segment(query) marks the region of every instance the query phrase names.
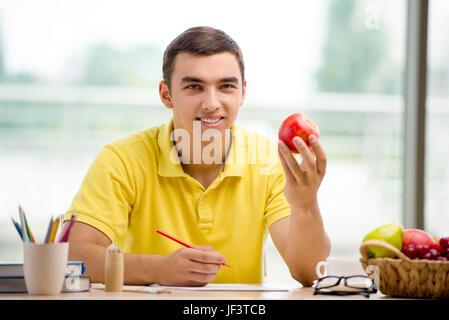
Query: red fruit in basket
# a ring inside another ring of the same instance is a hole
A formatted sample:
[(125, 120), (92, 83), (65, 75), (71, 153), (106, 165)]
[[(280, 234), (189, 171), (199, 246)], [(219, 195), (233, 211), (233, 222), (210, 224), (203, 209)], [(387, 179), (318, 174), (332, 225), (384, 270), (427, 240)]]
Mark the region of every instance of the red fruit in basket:
[(429, 234), (422, 230), (418, 229), (405, 229), (403, 235), (403, 246), (405, 246), (409, 244), (412, 244), (416, 246), (419, 245), (425, 245), (430, 246), (435, 242), (431, 236)]
[(416, 246), (416, 250), (418, 251), (418, 255), (417, 256), (422, 259), (425, 255), (429, 252), (430, 248), (428, 245), (424, 245), (420, 244)]
[(434, 249), (429, 249), (429, 250), (422, 258), (422, 259), (435, 260), (437, 259), (439, 255), (438, 256), (438, 252)]
[(431, 245), (430, 246), (431, 249), (435, 249), (438, 253), (438, 255), (440, 255), (441, 249), (441, 248), (440, 244), (435, 242), (436, 243), (434, 243)]
[(432, 260), (433, 258), (432, 254), (429, 252), (428, 252), (421, 258), (423, 259)]
[(439, 252), (435, 249), (431, 248), (429, 251), (429, 252), (432, 256), (432, 260), (434, 260), (439, 256)]
[(418, 257), (418, 251), (417, 251), (415, 246), (411, 244), (402, 248), (402, 252), (409, 258), (412, 259), (416, 257)]
[(441, 256), (445, 257), (449, 259), (449, 248), (442, 248), (440, 252), (440, 256)]
[(445, 238), (440, 238), (439, 243), (442, 249), (447, 248), (449, 248), (449, 237), (443, 237)]
[(443, 256), (439, 256), (439, 258), (438, 256), (436, 260), (441, 261), (448, 261), (448, 258), (447, 258)]

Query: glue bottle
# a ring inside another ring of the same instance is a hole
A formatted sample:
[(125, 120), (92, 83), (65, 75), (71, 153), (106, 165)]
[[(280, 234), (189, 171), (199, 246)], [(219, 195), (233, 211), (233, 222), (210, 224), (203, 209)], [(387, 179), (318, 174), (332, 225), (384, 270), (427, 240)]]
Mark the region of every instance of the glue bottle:
[(123, 287), (124, 277), (124, 269), (123, 254), (120, 249), (120, 246), (116, 244), (111, 244), (107, 249), (106, 253), (105, 264), (104, 276), (105, 290), (111, 292), (118, 292), (122, 291)]

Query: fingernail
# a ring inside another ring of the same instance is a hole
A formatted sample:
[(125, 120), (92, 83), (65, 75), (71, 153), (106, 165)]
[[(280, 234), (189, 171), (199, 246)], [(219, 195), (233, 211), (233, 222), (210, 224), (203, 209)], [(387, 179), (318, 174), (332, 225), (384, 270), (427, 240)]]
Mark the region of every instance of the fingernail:
[(309, 135), (308, 139), (310, 143), (314, 143), (319, 140), (318, 139), (315, 135)]

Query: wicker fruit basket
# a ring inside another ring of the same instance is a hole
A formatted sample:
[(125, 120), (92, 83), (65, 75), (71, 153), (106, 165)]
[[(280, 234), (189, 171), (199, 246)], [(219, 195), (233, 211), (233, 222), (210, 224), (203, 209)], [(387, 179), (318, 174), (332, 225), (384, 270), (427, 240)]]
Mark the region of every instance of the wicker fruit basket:
[[(370, 267), (367, 271), (368, 266), (377, 266), (379, 271), (378, 284), (380, 292), (386, 295), (394, 297), (419, 298), (425, 298), (436, 299), (449, 298), (449, 261), (423, 260), (412, 260), (395, 247), (385, 241), (379, 240), (368, 240), (360, 245), (360, 252), (362, 256), (360, 261), (365, 271), (371, 276), (374, 268)], [(369, 258), (367, 248), (372, 245), (387, 248), (396, 254), (397, 259), (389, 258)]]

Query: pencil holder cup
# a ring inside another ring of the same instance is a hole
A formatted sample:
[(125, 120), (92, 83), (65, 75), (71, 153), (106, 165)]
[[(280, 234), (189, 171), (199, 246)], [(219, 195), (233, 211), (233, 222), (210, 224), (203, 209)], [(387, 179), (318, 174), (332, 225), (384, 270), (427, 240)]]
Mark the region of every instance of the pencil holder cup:
[(39, 244), (33, 243), (24, 243), (23, 247), (24, 263), (24, 273), (26, 286), (29, 294), (44, 295), (55, 295), (60, 293), (63, 287), (63, 283), (65, 278), (65, 273), (68, 257), (68, 247), (69, 243), (65, 242), (61, 243), (43, 243)]

